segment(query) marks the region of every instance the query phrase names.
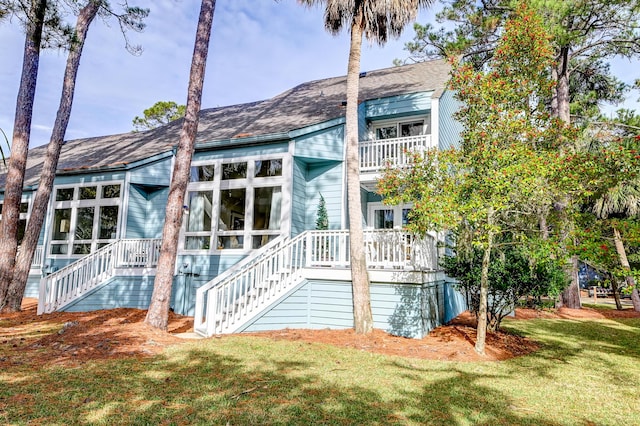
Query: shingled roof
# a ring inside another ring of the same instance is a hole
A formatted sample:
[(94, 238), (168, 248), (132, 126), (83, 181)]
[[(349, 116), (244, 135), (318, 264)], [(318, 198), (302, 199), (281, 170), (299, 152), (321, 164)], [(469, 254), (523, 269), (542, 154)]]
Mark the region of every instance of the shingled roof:
[[(256, 102), (201, 110), (196, 144), (228, 140), (284, 133), (344, 116), (344, 109), (342, 102), (346, 100), (346, 77), (342, 76), (304, 83), (270, 99)], [(149, 131), (128, 133), (67, 141), (63, 147), (58, 166), (58, 172), (65, 172), (116, 167), (142, 160), (170, 150), (177, 144), (182, 120), (177, 120), (164, 126)], [(433, 91), (432, 97), (439, 97), (444, 90), (449, 77), (450, 65), (443, 59), (367, 72), (360, 80), (360, 101), (411, 93)], [(46, 145), (29, 150), (25, 186), (37, 184), (46, 152)], [(4, 184), (5, 175), (1, 175), (0, 185)]]

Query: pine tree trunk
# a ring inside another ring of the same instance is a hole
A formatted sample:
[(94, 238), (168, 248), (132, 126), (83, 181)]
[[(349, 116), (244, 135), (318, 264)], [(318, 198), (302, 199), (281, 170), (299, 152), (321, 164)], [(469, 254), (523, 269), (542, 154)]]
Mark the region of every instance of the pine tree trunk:
[[(485, 355), (485, 349), (487, 326), (488, 321), (487, 316), (488, 305), (489, 269), (493, 238), (493, 232), (490, 228), (487, 235), (487, 243), (484, 251), (481, 271), (480, 296), (477, 323), (477, 337), (475, 347), (475, 351), (481, 355)], [(493, 223), (493, 212), (492, 208), (489, 208), (488, 215), (488, 222), (489, 228)]]
[(17, 231), (20, 212), (20, 207), (29, 142), (34, 99), (38, 72), (40, 47), (41, 43), (44, 18), (47, 4), (46, 0), (33, 0), (31, 4), (25, 38), (22, 74), (17, 100), (11, 151), (5, 185), (0, 238), (0, 309), (6, 304), (7, 291), (12, 280), (17, 248)]
[[(614, 237), (614, 244), (622, 267), (624, 271), (630, 272), (630, 265), (627, 257), (626, 252), (622, 238), (620, 233), (617, 228), (613, 227)], [(631, 297), (633, 306), (635, 311), (640, 312), (640, 297), (637, 290), (635, 281), (632, 275), (628, 273), (625, 278), (627, 285), (633, 289)]]
[(373, 330), (373, 321), (370, 303), (370, 284), (366, 264), (362, 218), (362, 213), (359, 170), (358, 111), (359, 76), (362, 39), (363, 34), (362, 25), (362, 10), (358, 8), (359, 12), (354, 17), (351, 29), (351, 39), (347, 77), (346, 136), (346, 156), (348, 207), (350, 246), (350, 259), (352, 279), (352, 286), (354, 321), (354, 326), (356, 334), (367, 334)]
[(163, 330), (167, 330), (169, 307), (180, 228), (182, 220), (184, 198), (189, 178), (191, 161), (194, 150), (199, 117), (207, 56), (216, 0), (202, 0), (191, 67), (185, 116), (179, 140), (166, 209), (161, 248), (151, 301), (145, 320), (150, 326)]
[(20, 251), (17, 256), (12, 279), (7, 295), (7, 303), (2, 311), (18, 311), (20, 308), (34, 254), (46, 215), (48, 203), (53, 186), (59, 156), (70, 117), (72, 106), (77, 74), (84, 45), (89, 27), (101, 6), (102, 0), (93, 0), (80, 10), (77, 20), (74, 40), (68, 55), (63, 81), (62, 93), (56, 119), (46, 154), (37, 191), (33, 203), (30, 217), (21, 246)]

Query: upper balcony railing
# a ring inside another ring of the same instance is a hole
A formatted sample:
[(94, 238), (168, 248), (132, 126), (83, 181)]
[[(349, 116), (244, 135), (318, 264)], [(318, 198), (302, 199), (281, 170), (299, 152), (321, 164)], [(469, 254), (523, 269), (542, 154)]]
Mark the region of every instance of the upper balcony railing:
[(360, 173), (373, 172), (377, 172), (383, 169), (386, 165), (397, 166), (403, 166), (409, 164), (412, 153), (419, 152), (424, 152), (430, 145), (431, 139), (431, 135), (420, 135), (400, 138), (360, 141), (359, 145)]

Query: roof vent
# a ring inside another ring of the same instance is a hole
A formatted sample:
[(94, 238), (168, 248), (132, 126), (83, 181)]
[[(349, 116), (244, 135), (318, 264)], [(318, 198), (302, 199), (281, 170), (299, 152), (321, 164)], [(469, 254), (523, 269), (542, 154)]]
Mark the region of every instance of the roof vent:
[(347, 105), (347, 101), (345, 100), (341, 102), (341, 106), (345, 107)]
[(359, 74), (359, 78), (362, 78), (367, 76), (367, 72), (365, 70), (364, 72), (360, 72)]

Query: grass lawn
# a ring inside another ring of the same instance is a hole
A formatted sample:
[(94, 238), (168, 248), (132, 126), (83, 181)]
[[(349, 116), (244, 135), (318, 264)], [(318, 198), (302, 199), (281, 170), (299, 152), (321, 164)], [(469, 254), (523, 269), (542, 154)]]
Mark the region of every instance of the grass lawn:
[(313, 343), (270, 340), (253, 336), (198, 340), (173, 347), (156, 357), (105, 361), (92, 361), (77, 367), (51, 366), (37, 369), (24, 362), (0, 371), (0, 424), (78, 424), (323, 424), (536, 425), (640, 425), (640, 319), (593, 320), (538, 319), (506, 322), (506, 328), (542, 343), (542, 349), (530, 355), (501, 362), (457, 363), (395, 357)]

